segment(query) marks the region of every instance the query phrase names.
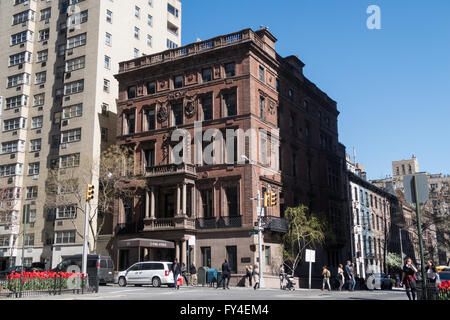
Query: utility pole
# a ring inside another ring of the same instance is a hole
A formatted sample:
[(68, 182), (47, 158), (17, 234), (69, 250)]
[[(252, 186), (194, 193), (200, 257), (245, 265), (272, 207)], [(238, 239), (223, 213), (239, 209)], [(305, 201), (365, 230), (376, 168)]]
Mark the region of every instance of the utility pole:
[(402, 244), (402, 230), (403, 229), (399, 228), (400, 244), (401, 256), (401, 260), (403, 264), (403, 259), (404, 259)]
[(259, 288), (265, 288), (265, 285), (263, 275), (262, 252), (262, 229), (263, 231), (261, 218), (264, 213), (261, 203), (262, 198), (261, 197), (261, 193), (259, 187), (258, 178), (255, 167), (254, 168), (255, 163), (247, 157), (244, 155), (240, 156), (246, 160), (252, 165), (253, 165), (253, 173), (254, 171), (256, 181), (257, 197), (256, 199), (252, 198), (250, 199), (253, 200), (257, 200), (257, 204), (258, 234), (258, 246), (259, 264), (258, 262), (259, 270)]
[(420, 212), (420, 203), (418, 195), (418, 190), (417, 185), (416, 176), (414, 176), (414, 190), (416, 206), (417, 220), (418, 233), (421, 263), (422, 285), (423, 295), (426, 301), (427, 300), (426, 279), (427, 281), (425, 270), (424, 252), (423, 248), (422, 233), (421, 219)]
[(88, 235), (89, 217), (90, 209), (89, 202), (94, 196), (94, 186), (90, 184), (88, 185), (87, 186), (86, 196), (85, 209), (85, 220), (84, 229), (83, 246), (82, 267), (82, 273), (84, 277), (87, 273), (87, 266), (88, 244)]

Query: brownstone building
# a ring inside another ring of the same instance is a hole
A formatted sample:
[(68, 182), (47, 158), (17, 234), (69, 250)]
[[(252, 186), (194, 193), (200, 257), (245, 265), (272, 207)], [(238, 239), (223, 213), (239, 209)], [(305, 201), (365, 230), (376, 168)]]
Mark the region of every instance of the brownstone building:
[[(266, 210), (265, 215), (263, 262), (265, 274), (277, 274), (281, 260), (280, 239), (287, 228), (282, 212), (289, 206), (305, 204), (313, 211), (326, 213), (337, 237), (316, 254), (317, 270), (324, 264), (335, 266), (349, 257), (345, 162), (345, 147), (338, 142), (337, 105), (302, 74), (304, 65), (295, 55), (284, 58), (275, 53), (276, 38), (266, 29), (255, 31), (248, 29), (170, 50), (121, 63), (117, 77), (119, 85), (117, 144), (131, 147), (135, 155), (135, 174), (146, 176), (147, 188), (137, 189), (135, 199), (119, 199), (115, 215), (116, 235), (110, 251), (121, 270), (137, 260), (167, 260), (176, 257), (183, 262), (216, 268), (227, 258), (234, 273), (243, 274), (246, 265), (258, 263), (257, 235), (249, 235), (249, 231), (255, 230), (257, 202), (249, 198), (256, 197), (257, 187), (263, 192), (269, 189), (277, 194), (277, 206)], [(208, 131), (212, 128), (215, 141), (224, 140), (228, 143), (227, 129), (241, 130), (247, 134), (244, 139), (233, 138), (234, 145), (229, 149), (223, 145), (213, 150), (214, 162), (210, 163), (200, 156), (208, 153)], [(186, 140), (192, 151), (182, 153), (183, 163), (177, 165), (174, 155), (179, 139), (171, 139), (180, 128), (191, 134)], [(256, 139), (249, 134), (252, 129), (256, 134)], [(244, 154), (253, 161), (243, 160)], [(141, 238), (138, 242), (125, 239)], [(153, 242), (143, 239), (166, 240)]]

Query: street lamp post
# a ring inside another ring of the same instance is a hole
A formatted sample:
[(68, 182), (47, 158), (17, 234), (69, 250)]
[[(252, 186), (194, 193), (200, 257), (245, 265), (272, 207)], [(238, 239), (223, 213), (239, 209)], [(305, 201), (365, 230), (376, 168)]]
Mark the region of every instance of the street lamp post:
[[(261, 218), (263, 214), (263, 209), (261, 206), (261, 195), (259, 187), (258, 178), (255, 167), (254, 166), (254, 162), (244, 155), (240, 156), (245, 160), (249, 161), (249, 163), (253, 165), (253, 170), (255, 175), (257, 192), (257, 207), (258, 229), (258, 240), (259, 270), (259, 287), (261, 288), (265, 288), (265, 285), (263, 275), (262, 252), (262, 229), (263, 231)], [(252, 200), (256, 200), (253, 197)]]

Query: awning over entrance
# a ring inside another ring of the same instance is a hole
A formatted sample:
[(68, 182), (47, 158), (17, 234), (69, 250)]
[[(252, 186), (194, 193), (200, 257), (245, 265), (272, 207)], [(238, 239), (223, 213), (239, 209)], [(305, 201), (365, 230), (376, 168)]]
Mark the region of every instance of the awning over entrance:
[(126, 239), (118, 241), (118, 248), (120, 249), (133, 248), (138, 248), (142, 247), (147, 248), (175, 248), (174, 243), (170, 241), (155, 239), (138, 238), (135, 238), (131, 239)]

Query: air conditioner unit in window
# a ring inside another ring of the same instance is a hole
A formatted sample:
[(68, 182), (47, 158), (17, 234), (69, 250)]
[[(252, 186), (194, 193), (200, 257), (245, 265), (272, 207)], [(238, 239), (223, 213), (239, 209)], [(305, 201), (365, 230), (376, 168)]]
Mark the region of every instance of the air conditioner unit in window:
[(34, 155), (35, 157), (39, 157), (40, 155), (39, 151), (38, 153), (37, 151)]
[(18, 69), (22, 69), (23, 68), (23, 64), (19, 64), (18, 67)]
[(27, 21), (23, 21), (25, 22), (22, 22), (22, 26), (26, 26), (27, 25)]
[(41, 67), (45, 67), (46, 66), (46, 62), (42, 62)]
[(70, 100), (70, 96), (66, 96), (64, 99), (65, 101), (69, 101)]
[(63, 221), (57, 221), (57, 226), (63, 226)]
[(45, 88), (45, 84), (41, 84), (40, 87), (40, 89)]
[(76, 28), (72, 27), (69, 29), (69, 32), (73, 32), (75, 29)]
[(24, 1), (24, 6), (27, 6), (29, 3), (29, 1)]
[(10, 157), (10, 159), (14, 159), (15, 158), (15, 154), (11, 154)]
[(16, 109), (15, 108), (14, 113), (19, 113), (20, 111), (20, 109)]
[(73, 54), (73, 50), (72, 49), (68, 49), (67, 52), (68, 55), (72, 55)]
[(43, 45), (47, 45), (48, 43), (48, 41), (44, 41), (43, 44)]
[(13, 135), (17, 135), (19, 133), (17, 131), (13, 131), (12, 134)]
[(67, 72), (66, 75), (66, 77), (64, 78), (69, 79), (71, 76), (71, 72)]
[(38, 111), (42, 111), (43, 109), (42, 105), (41, 107), (38, 107)]
[(49, 23), (49, 19), (46, 19), (45, 22), (45, 24), (48, 24)]
[(67, 148), (67, 144), (63, 143), (62, 142), (61, 147), (62, 149), (66, 149)]
[(22, 43), (21, 45), (20, 43), (20, 48), (26, 47), (24, 46), (26, 45)]
[(9, 177), (7, 181), (8, 185), (9, 184), (13, 183), (14, 179), (13, 177)]
[(40, 128), (39, 130), (36, 130), (36, 134), (40, 134), (41, 132)]
[(39, 177), (39, 175), (33, 175), (33, 180), (37, 180)]
[(62, 126), (67, 126), (68, 124), (68, 120), (63, 120), (62, 122)]
[(36, 205), (36, 201), (31, 201), (30, 205), (31, 204), (32, 205)]
[(19, 85), (16, 89), (16, 91), (21, 91), (22, 89), (21, 85), (20, 87)]

